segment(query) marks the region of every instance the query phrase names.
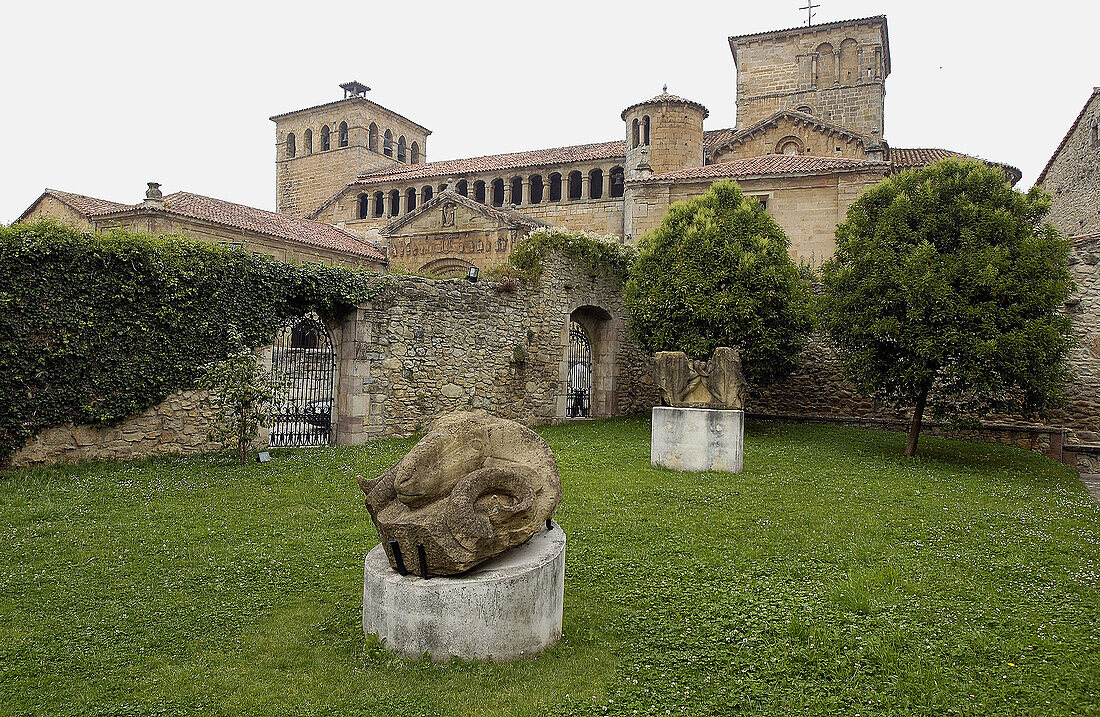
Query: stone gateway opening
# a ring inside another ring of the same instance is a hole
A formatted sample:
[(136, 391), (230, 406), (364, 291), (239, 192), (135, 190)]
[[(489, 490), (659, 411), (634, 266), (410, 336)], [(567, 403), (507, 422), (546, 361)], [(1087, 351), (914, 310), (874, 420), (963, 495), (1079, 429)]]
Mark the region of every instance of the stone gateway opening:
[(591, 418), (591, 343), (583, 326), (575, 321), (570, 321), (567, 381), (566, 415), (570, 418)]
[(568, 323), (568, 337), (563, 364), (564, 406), (557, 415), (569, 418), (607, 417), (616, 414), (617, 402), (614, 396), (615, 388), (615, 375), (614, 364), (618, 349), (616, 322), (608, 311), (598, 306), (583, 305), (570, 312)]
[(274, 378), (286, 387), (285, 401), (275, 411), (269, 438), (271, 447), (329, 445), (335, 442), (332, 415), (334, 404), (336, 356), (332, 337), (326, 328), (316, 317), (307, 316), (290, 320), (278, 334), (272, 349), (272, 370)]

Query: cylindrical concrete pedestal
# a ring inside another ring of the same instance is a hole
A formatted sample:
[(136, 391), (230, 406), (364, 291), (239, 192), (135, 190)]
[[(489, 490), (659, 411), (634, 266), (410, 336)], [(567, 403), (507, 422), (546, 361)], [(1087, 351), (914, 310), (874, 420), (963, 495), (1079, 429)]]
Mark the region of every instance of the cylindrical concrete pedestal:
[(715, 470), (739, 474), (743, 466), (744, 410), (683, 408), (658, 406), (652, 409), (651, 447), (651, 464), (676, 470), (696, 472)]
[(544, 529), (524, 543), (458, 577), (433, 577), (427, 580), (411, 575), (401, 576), (391, 568), (381, 544), (370, 551), (365, 559), (364, 580), (363, 629), (366, 635), (377, 634), (387, 648), (416, 658), (428, 653), (434, 661), (451, 658), (509, 660), (535, 655), (553, 645), (561, 636), (563, 610), (566, 536), (556, 523), (550, 531)]

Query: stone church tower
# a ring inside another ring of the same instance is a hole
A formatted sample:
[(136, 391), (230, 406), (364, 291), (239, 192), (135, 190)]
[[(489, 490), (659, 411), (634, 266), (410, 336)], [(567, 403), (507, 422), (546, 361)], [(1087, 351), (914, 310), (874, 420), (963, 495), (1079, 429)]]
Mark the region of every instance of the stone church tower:
[(370, 88), (355, 81), (339, 85), (345, 92), (342, 100), (270, 117), (276, 125), (276, 212), (298, 216), (306, 216), (360, 175), (371, 171), (425, 163), (427, 156), (427, 137), (432, 131), (365, 98)]
[(866, 18), (730, 37), (729, 42), (737, 72), (736, 101), (736, 130), (742, 130), (768, 118), (781, 110), (796, 110), (871, 137), (883, 137), (885, 81), (891, 69), (886, 16)]

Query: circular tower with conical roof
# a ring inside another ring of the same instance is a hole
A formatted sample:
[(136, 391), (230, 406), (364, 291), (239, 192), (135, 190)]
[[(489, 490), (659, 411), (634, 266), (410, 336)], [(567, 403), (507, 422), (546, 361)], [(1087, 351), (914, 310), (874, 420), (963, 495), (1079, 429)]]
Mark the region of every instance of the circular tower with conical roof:
[(703, 121), (710, 113), (703, 105), (668, 93), (666, 85), (663, 93), (649, 100), (635, 104), (623, 110), (621, 116), (626, 125), (627, 147), (627, 179), (634, 179), (690, 167), (700, 166), (704, 163), (703, 150)]

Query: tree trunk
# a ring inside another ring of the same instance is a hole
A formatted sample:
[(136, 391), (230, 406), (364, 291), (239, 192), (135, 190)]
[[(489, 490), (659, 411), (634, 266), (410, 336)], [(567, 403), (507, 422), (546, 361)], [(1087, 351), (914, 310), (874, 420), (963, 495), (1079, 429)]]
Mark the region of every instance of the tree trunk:
[(922, 422), (922, 418), (931, 384), (931, 381), (927, 381), (922, 387), (915, 406), (911, 422), (905, 454), (908, 457), (914, 455), (916, 450)]

